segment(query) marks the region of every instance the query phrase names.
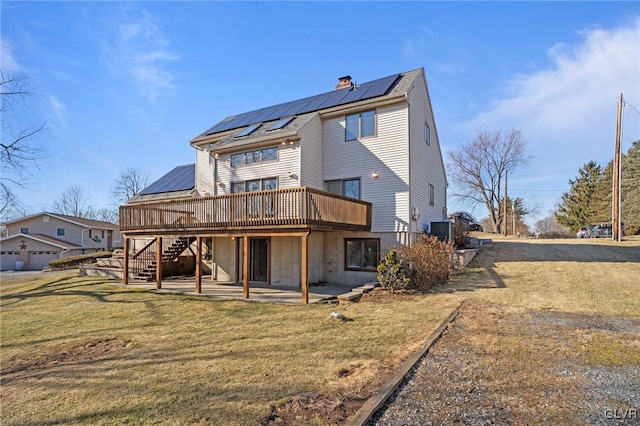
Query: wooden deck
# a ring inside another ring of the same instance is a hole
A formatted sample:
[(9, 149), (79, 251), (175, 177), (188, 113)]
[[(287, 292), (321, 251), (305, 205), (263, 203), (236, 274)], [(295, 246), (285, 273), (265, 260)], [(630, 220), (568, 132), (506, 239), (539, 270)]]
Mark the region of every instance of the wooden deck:
[(235, 232), (258, 231), (276, 232), (283, 231), (328, 230), (369, 231), (371, 227), (371, 204), (366, 202), (307, 187), (252, 192), (174, 200), (146, 202), (120, 206), (120, 231), (130, 236), (145, 235), (205, 235), (226, 234)]

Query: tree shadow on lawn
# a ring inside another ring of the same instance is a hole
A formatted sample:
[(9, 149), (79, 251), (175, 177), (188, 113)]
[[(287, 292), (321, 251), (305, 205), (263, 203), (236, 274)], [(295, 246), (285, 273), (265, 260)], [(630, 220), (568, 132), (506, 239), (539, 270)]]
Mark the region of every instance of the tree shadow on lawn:
[(573, 262), (640, 262), (640, 246), (620, 246), (591, 243), (581, 243), (569, 242), (565, 243), (537, 241), (535, 243), (512, 241), (496, 241), (490, 245), (481, 247), (480, 253), (486, 252), (492, 255), (493, 262), (552, 262), (556, 261)]

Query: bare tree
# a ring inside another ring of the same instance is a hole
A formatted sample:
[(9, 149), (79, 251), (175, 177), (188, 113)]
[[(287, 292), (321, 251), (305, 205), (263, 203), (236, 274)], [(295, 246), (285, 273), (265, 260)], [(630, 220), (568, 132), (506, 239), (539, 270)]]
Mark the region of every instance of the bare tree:
[(483, 204), (487, 209), (491, 224), (494, 232), (501, 232), (504, 219), (501, 209), (501, 195), (502, 182), (506, 174), (527, 162), (526, 143), (520, 130), (512, 130), (505, 132), (497, 131), (493, 133), (483, 132), (478, 133), (475, 140), (468, 144), (462, 146), (458, 149), (447, 153), (450, 162), (448, 166), (449, 175), (459, 191), (454, 196), (465, 199), (473, 204)]
[(557, 222), (556, 215), (552, 214), (537, 221), (534, 228), (536, 232), (544, 237), (552, 238), (557, 237), (568, 237), (570, 233), (569, 229)]
[(92, 207), (90, 198), (85, 189), (82, 185), (74, 185), (63, 192), (54, 202), (53, 208), (55, 212), (66, 215), (82, 218), (94, 219), (96, 214), (96, 210)]
[(0, 95), (1, 99), (0, 112), (2, 119), (2, 137), (0, 143), (0, 160), (2, 171), (0, 178), (0, 213), (19, 204), (15, 191), (19, 187), (25, 187), (33, 183), (33, 169), (38, 167), (38, 162), (46, 157), (43, 150), (34, 143), (36, 135), (45, 129), (45, 123), (35, 125), (23, 123), (20, 117), (19, 102), (33, 94), (27, 90), (28, 78), (22, 73), (8, 73), (0, 70)]
[(148, 186), (149, 176), (148, 171), (138, 169), (130, 167), (123, 171), (116, 181), (111, 193), (116, 200), (121, 203), (126, 203), (130, 198), (139, 193)]

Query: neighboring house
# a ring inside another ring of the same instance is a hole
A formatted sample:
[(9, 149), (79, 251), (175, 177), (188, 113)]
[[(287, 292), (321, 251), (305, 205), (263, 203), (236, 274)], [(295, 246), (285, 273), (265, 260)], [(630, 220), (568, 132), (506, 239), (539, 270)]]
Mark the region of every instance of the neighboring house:
[(69, 216), (56, 213), (43, 212), (5, 223), (6, 231), (6, 236), (0, 239), (1, 251), (1, 270), (15, 270), (15, 261), (24, 262), (24, 269), (37, 270), (45, 268), (49, 262), (59, 258), (123, 247), (123, 240), (117, 225), (112, 223)]
[[(222, 281), (259, 281), (302, 288), (304, 294), (309, 284), (325, 282), (359, 284), (376, 280), (376, 265), (387, 250), (400, 244), (410, 244), (432, 230), (432, 224), (447, 222), (446, 189), (448, 184), (423, 68), (356, 85), (349, 76), (340, 78), (335, 91), (228, 117), (193, 139), (190, 144), (196, 151), (196, 164), (176, 168), (120, 209), (120, 226), (128, 245), (132, 239), (161, 237), (196, 239), (204, 246), (204, 261), (212, 268), (212, 279)], [(193, 181), (174, 179), (183, 167), (194, 171)]]

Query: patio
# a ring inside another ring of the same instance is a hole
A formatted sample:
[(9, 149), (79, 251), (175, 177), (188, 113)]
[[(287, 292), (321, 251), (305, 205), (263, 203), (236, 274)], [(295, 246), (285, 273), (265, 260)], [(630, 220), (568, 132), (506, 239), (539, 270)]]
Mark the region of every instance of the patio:
[[(187, 277), (173, 277), (162, 280), (161, 289), (156, 289), (156, 282), (149, 282), (129, 281), (127, 285), (118, 283), (117, 285), (130, 288), (139, 288), (153, 290), (159, 293), (175, 293), (188, 295), (210, 297), (214, 298), (243, 300), (257, 302), (291, 305), (299, 305), (301, 301), (301, 290), (297, 288), (273, 285), (269, 285), (263, 282), (250, 282), (250, 298), (243, 298), (243, 283), (224, 283), (203, 279), (200, 293), (196, 292), (194, 286), (195, 277), (185, 276)], [(334, 299), (337, 304), (337, 296), (349, 293), (357, 286), (342, 284), (309, 285), (309, 303), (318, 303)]]

